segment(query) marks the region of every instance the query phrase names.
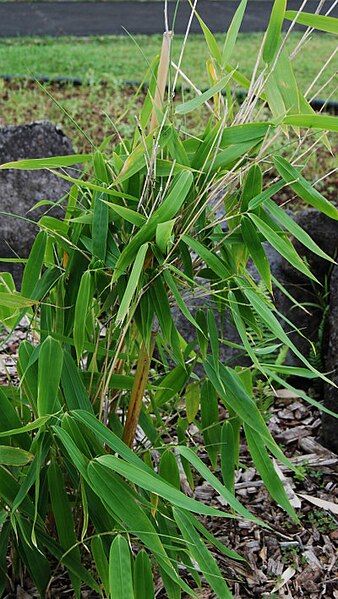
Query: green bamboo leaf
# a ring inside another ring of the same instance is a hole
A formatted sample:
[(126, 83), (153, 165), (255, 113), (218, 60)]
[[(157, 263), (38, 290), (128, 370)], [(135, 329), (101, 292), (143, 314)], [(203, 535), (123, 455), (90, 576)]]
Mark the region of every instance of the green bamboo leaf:
[(227, 63), (228, 63), (233, 53), (236, 42), (241, 24), (243, 19), (247, 4), (247, 0), (241, 0), (241, 1), (233, 17), (226, 35), (222, 52), (222, 56), (221, 65), (223, 69)]
[(97, 536), (92, 539), (91, 544), (91, 550), (94, 560), (97, 571), (103, 585), (103, 587), (107, 597), (109, 596), (109, 566), (104, 547), (101, 537)]
[[(282, 236), (277, 233), (259, 217), (251, 212), (249, 216), (260, 232), (269, 243), (295, 268), (314, 281), (318, 282), (315, 276), (311, 272), (305, 263), (298, 254), (290, 242), (289, 244)], [(257, 267), (256, 261), (254, 260)]]
[(39, 351), (38, 366), (38, 387), (37, 408), (39, 417), (55, 413), (59, 407), (58, 398), (58, 394), (63, 362), (63, 351), (59, 342), (48, 335), (41, 346)]
[(336, 116), (332, 116), (323, 114), (298, 114), (292, 115), (293, 114), (284, 116), (282, 123), (293, 126), (298, 127), (302, 127), (312, 129), (312, 128), (319, 129), (326, 131), (338, 132), (338, 119)]
[(200, 385), (198, 381), (195, 381), (187, 385), (185, 393), (186, 408), (186, 412), (188, 423), (192, 423), (194, 421), (197, 414), (199, 410), (200, 402)]
[(314, 188), (311, 185), (301, 174), (298, 169), (294, 168), (290, 163), (280, 156), (275, 156), (274, 161), (275, 165), (279, 173), (284, 180), (298, 196), (311, 205), (328, 216), (338, 221), (338, 209), (332, 204), (321, 194)]
[(131, 559), (130, 550), (126, 539), (121, 535), (117, 535), (111, 545), (109, 557), (109, 579), (110, 599), (134, 599), (133, 583), (132, 578)]
[(254, 197), (250, 200), (248, 206), (248, 210), (254, 210), (262, 204), (265, 200), (270, 198), (281, 190), (285, 186), (285, 182), (284, 181), (278, 182), (272, 185)]
[(187, 543), (188, 551), (196, 561), (200, 568), (202, 573), (219, 599), (230, 599), (233, 597), (223, 577), (215, 560), (201, 539), (200, 535), (196, 530), (189, 518), (189, 517), (184, 511), (174, 508), (173, 511), (174, 517), (181, 532), (183, 537)]
[(221, 439), (221, 470), (224, 486), (232, 493), (234, 493), (234, 486), (236, 462), (235, 451), (235, 433), (231, 423), (228, 419), (222, 426)]
[(232, 369), (221, 364), (219, 366), (219, 375), (216, 374), (212, 359), (209, 356), (204, 364), (205, 372), (222, 400), (241, 420), (245, 422), (260, 434), (269, 448), (278, 459), (292, 470), (294, 467), (288, 459), (284, 455), (274, 440), (256, 404), (248, 393), (239, 375)]
[(141, 245), (136, 255), (134, 263), (130, 274), (128, 280), (126, 288), (119, 307), (118, 312), (116, 316), (116, 323), (122, 324), (129, 310), (131, 302), (136, 291), (140, 279), (149, 245), (150, 244), (146, 243)]
[(252, 344), (249, 340), (246, 329), (245, 324), (243, 320), (240, 308), (244, 308), (238, 304), (235, 294), (231, 290), (228, 297), (230, 308), (235, 325), (241, 339), (244, 347), (248, 355), (257, 368), (259, 368), (259, 365)]
[(197, 329), (203, 334), (202, 330), (190, 312), (183, 299), (182, 296), (177, 287), (174, 279), (168, 269), (163, 271), (163, 276), (168, 286), (176, 301), (178, 307), (187, 320)]
[(253, 164), (248, 171), (245, 179), (243, 188), (241, 196), (241, 207), (243, 213), (248, 209), (249, 201), (261, 194), (262, 190), (262, 185), (263, 177), (261, 169), (259, 165)]
[(10, 162), (0, 165), (0, 169), (32, 170), (41, 169), (59, 168), (71, 166), (82, 163), (87, 162), (92, 158), (92, 154), (75, 154), (73, 155), (58, 156), (47, 158), (27, 159)]
[(214, 388), (208, 380), (205, 380), (201, 388), (201, 424), (205, 447), (213, 467), (216, 468), (219, 451), (220, 435), (220, 429), (218, 405), (218, 400)]
[(292, 63), (286, 50), (284, 48), (280, 53), (273, 74), (272, 83), (275, 82), (280, 93), (287, 112), (293, 114), (298, 113), (300, 110), (301, 93), (298, 86), (297, 80), (295, 76)]
[(154, 599), (155, 594), (152, 573), (151, 563), (148, 554), (143, 549), (137, 553), (134, 564), (134, 591), (135, 599)]
[(178, 453), (189, 462), (210, 485), (224, 498), (227, 503), (233, 510), (246, 519), (257, 523), (261, 521), (251, 514), (234, 496), (229, 490), (225, 488), (217, 478), (197, 455), (193, 450), (185, 446), (181, 445), (177, 447)]
[[(284, 376), (283, 379), (276, 374), (276, 368), (271, 368), (271, 364), (264, 366), (265, 372), (267, 376), (276, 381), (280, 385), (285, 388), (291, 391), (294, 395), (303, 399), (303, 400), (317, 408), (319, 411), (324, 412), (338, 419), (338, 412), (334, 412), (326, 407), (320, 402), (308, 396), (305, 392), (300, 389), (297, 389), (286, 381)], [(296, 371), (294, 375), (298, 376)], [(304, 376), (304, 375), (300, 373), (300, 376)], [(294, 373), (290, 372), (291, 376)], [(284, 373), (288, 375), (288, 372)]]
[(33, 454), (17, 447), (13, 447), (4, 445), (0, 445), (0, 464), (7, 466), (23, 466), (27, 464), (33, 460), (34, 456)]
[(241, 222), (241, 231), (243, 238), (245, 244), (254, 263), (268, 290), (271, 292), (272, 288), (270, 266), (263, 247), (260, 241), (255, 228), (248, 217), (242, 217)]
[(150, 492), (160, 496), (167, 500), (172, 504), (187, 510), (206, 515), (212, 515), (222, 517), (230, 517), (227, 513), (206, 505), (189, 497), (185, 496), (182, 492), (176, 489), (171, 485), (161, 479), (156, 473), (150, 474), (143, 469), (137, 467), (111, 455), (105, 455), (95, 459), (95, 464), (96, 462), (116, 472), (131, 482)]
[(210, 99), (215, 95), (224, 89), (231, 79), (232, 75), (233, 74), (229, 73), (218, 82), (203, 93), (188, 101), (184, 103), (180, 104), (176, 107), (175, 113), (180, 115), (184, 115), (197, 109)]
[(113, 277), (113, 281), (117, 280), (135, 258), (135, 256), (141, 245), (151, 240), (155, 236), (157, 225), (170, 220), (174, 218), (186, 199), (193, 182), (193, 175), (189, 172), (182, 172), (175, 180), (167, 196), (159, 207), (152, 216), (141, 228), (131, 240), (122, 252), (117, 261)]
[[(19, 425), (18, 427), (6, 430), (5, 431), (1, 430), (0, 434), (0, 438), (6, 437), (10, 437), (21, 434), (29, 432), (33, 430), (39, 429), (43, 427), (46, 423), (53, 415), (45, 415), (47, 416), (42, 416), (31, 422), (26, 425), (22, 426)], [(3, 404), (2, 400), (0, 405), (4, 405)], [(27, 438), (29, 442), (29, 437), (27, 437)]]
[(212, 271), (220, 277), (220, 279), (226, 279), (230, 277), (230, 273), (225, 265), (218, 256), (205, 247), (202, 243), (186, 235), (181, 238), (193, 251), (197, 253)]
[[(283, 329), (281, 325), (265, 301), (259, 296), (257, 292), (252, 289), (247, 288), (243, 291), (251, 305), (260, 318), (269, 328), (273, 334), (292, 350), (295, 355), (302, 361), (305, 366), (320, 378), (327, 382), (329, 385), (333, 382), (320, 372), (313, 366), (309, 362), (301, 353), (290, 339)], [(248, 425), (252, 425), (249, 421)]]
[(9, 308), (14, 310), (28, 307), (32, 306), (37, 303), (35, 300), (24, 297), (20, 294), (15, 292), (0, 292), (0, 306), (2, 307)]
[(282, 483), (278, 476), (274, 467), (265, 448), (265, 446), (260, 437), (250, 426), (244, 424), (244, 428), (249, 450), (255, 465), (262, 478), (265, 485), (271, 495), (275, 500), (287, 513), (295, 522), (299, 522), (299, 520), (294, 509), (290, 503)]
[(171, 484), (178, 489), (180, 489), (180, 475), (176, 459), (174, 454), (170, 449), (165, 450), (161, 457), (159, 465), (159, 473), (162, 479)]
[(228, 169), (235, 163), (240, 159), (243, 158), (261, 142), (262, 138), (258, 138), (251, 141), (240, 143), (234, 144), (229, 146), (222, 150), (217, 154), (216, 158), (212, 157), (208, 160), (206, 164), (205, 169), (207, 171), (211, 168), (212, 171), (219, 169)]
[(74, 325), (73, 334), (78, 362), (81, 359), (85, 344), (86, 336), (86, 323), (91, 302), (91, 271), (85, 271), (82, 275), (75, 305)]
[(173, 369), (166, 375), (165, 375), (157, 386), (157, 390), (155, 394), (154, 400), (157, 407), (160, 407), (164, 405), (174, 397), (175, 395), (180, 393), (184, 387), (189, 377), (189, 374), (183, 366), (179, 365)]
[[(80, 551), (77, 542), (73, 517), (68, 496), (65, 490), (65, 483), (62, 472), (55, 460), (49, 465), (47, 473), (48, 485), (51, 502), (52, 511), (55, 521), (58, 536), (61, 547), (67, 552), (71, 549), (69, 555), (77, 562), (80, 567), (81, 561)], [(80, 586), (81, 580), (70, 572), (70, 577), (76, 598), (80, 593)]]
[(285, 18), (303, 25), (323, 31), (330, 33), (338, 34), (338, 19), (334, 17), (310, 13), (287, 10), (285, 13)]
[(172, 220), (161, 223), (158, 224), (156, 230), (156, 243), (159, 248), (163, 254), (166, 254), (170, 245), (172, 238), (172, 232), (176, 219), (172, 219)]
[(331, 262), (335, 263), (335, 260), (323, 251), (313, 240), (298, 224), (295, 220), (286, 213), (283, 209), (270, 199), (264, 201), (263, 205), (275, 220), (286, 229), (307, 248), (319, 256)]
[(112, 210), (122, 218), (128, 222), (135, 225), (139, 227), (145, 223), (146, 219), (143, 215), (136, 211), (131, 209), (105, 200), (100, 200), (108, 205), (111, 210)]
[(114, 516), (121, 520), (126, 529), (137, 536), (144, 544), (156, 557), (158, 563), (168, 576), (177, 584), (191, 596), (191, 590), (178, 576), (171, 563), (160, 540), (156, 530), (151, 522), (145, 512), (136, 501), (134, 496), (122, 480), (121, 478), (114, 474), (106, 467), (94, 460), (88, 465), (87, 475), (94, 492), (98, 495)]
[[(8, 331), (15, 327), (18, 321), (19, 315), (17, 309), (10, 308), (2, 305), (0, 305), (0, 321)], [(12, 294), (16, 294), (16, 289), (12, 274), (8, 272), (0, 273), (0, 293), (3, 292)]]
[(109, 177), (104, 157), (101, 151), (97, 150), (96, 150), (93, 157), (93, 162), (95, 175), (98, 180), (106, 184), (109, 184)]
[(69, 351), (64, 351), (63, 366), (61, 378), (61, 384), (63, 393), (68, 410), (82, 409), (89, 412), (93, 412), (92, 406), (78, 368)]
[(275, 56), (279, 47), (280, 43), (280, 39), (282, 27), (283, 22), (287, 3), (286, 0), (275, 0), (273, 5), (267, 30), (264, 44), (263, 49), (263, 60), (267, 63), (271, 63)]
[(103, 200), (105, 196), (104, 194), (96, 194), (94, 198), (94, 204), (92, 226), (92, 235), (93, 245), (92, 247), (94, 256), (105, 262), (106, 255), (109, 220), (109, 209), (107, 205)]
[(215, 37), (197, 12), (195, 10), (195, 14), (199, 22), (201, 28), (211, 56), (213, 57), (217, 64), (221, 65), (222, 57), (218, 44)]
[(26, 297), (30, 297), (33, 291), (40, 274), (44, 259), (47, 239), (47, 235), (44, 231), (40, 231), (37, 235), (35, 239), (29, 255), (29, 257), (24, 269), (22, 278), (21, 291), (22, 295)]

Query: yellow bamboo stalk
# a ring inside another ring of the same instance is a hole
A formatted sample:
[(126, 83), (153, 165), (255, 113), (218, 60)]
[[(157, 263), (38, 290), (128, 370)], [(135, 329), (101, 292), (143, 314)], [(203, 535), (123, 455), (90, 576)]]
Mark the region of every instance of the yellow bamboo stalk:
[(136, 430), (139, 420), (145, 389), (148, 381), (151, 359), (154, 347), (154, 337), (153, 335), (149, 349), (143, 342), (141, 346), (137, 364), (133, 387), (131, 392), (131, 396), (123, 435), (123, 439), (126, 444), (131, 447), (135, 436)]

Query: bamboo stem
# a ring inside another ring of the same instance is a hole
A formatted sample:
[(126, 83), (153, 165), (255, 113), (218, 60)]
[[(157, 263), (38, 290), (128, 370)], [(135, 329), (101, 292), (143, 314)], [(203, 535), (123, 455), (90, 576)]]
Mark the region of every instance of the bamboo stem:
[(148, 379), (152, 355), (155, 342), (155, 338), (153, 334), (150, 345), (148, 349), (143, 341), (137, 363), (137, 367), (128, 410), (123, 436), (124, 442), (130, 447), (132, 446), (140, 416), (144, 394)]
[(153, 131), (158, 125), (158, 112), (162, 109), (169, 68), (170, 62), (170, 55), (171, 43), (173, 35), (173, 31), (166, 31), (163, 35), (162, 45), (157, 77), (157, 81), (150, 126), (150, 131)]

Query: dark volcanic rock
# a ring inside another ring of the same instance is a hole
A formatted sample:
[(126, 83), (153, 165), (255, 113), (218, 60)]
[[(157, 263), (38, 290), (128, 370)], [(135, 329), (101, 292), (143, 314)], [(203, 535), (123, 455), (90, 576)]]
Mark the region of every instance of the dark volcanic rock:
[[(29, 212), (36, 202), (43, 200), (59, 201), (69, 191), (69, 183), (44, 170), (29, 171), (11, 170), (1, 170), (0, 175), (0, 211), (14, 216), (6, 216), (1, 213), (0, 226), (0, 257), (27, 257), (38, 229), (34, 222), (28, 222), (25, 218), (36, 221), (45, 213), (55, 216), (62, 213), (62, 209), (48, 206)], [(26, 158), (38, 158), (69, 154), (73, 153), (72, 144), (62, 131), (49, 122), (43, 121), (25, 125), (4, 127), (0, 128), (0, 164)], [(22, 265), (1, 263), (1, 270), (11, 270), (18, 286), (21, 278)]]
[[(330, 306), (328, 336), (328, 351), (326, 356), (325, 365), (326, 369), (329, 373), (330, 378), (338, 387), (338, 267), (335, 265), (330, 282)], [(338, 454), (338, 419), (323, 412), (322, 421), (322, 440), (324, 445)], [(324, 403), (327, 408), (338, 414), (338, 388), (330, 385), (325, 385), (324, 394)]]

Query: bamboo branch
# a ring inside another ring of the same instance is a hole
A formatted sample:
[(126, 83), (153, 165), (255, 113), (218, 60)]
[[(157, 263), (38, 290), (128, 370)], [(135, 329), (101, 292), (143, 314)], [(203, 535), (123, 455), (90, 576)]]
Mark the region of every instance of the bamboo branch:
[(158, 126), (158, 112), (162, 110), (165, 90), (167, 82), (168, 73), (170, 62), (170, 56), (171, 42), (173, 35), (173, 31), (166, 31), (163, 35), (163, 39), (159, 64), (157, 77), (157, 81), (150, 126), (150, 131), (152, 131)]

